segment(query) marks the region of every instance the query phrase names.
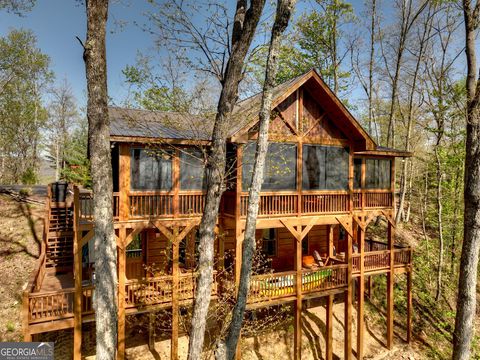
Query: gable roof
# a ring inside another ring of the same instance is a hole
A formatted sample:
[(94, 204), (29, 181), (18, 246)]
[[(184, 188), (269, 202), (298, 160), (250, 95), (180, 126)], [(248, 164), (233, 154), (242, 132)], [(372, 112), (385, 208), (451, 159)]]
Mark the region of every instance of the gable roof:
[[(349, 137), (359, 142), (360, 149), (365, 150), (374, 150), (377, 146), (375, 142), (328, 86), (321, 78), (314, 68), (307, 72), (291, 80), (277, 86), (273, 89), (272, 104), (272, 109), (279, 105), (283, 101), (291, 95), (303, 85), (309, 92), (322, 106), (328, 114), (337, 121), (342, 121), (342, 129)], [(247, 125), (236, 129), (232, 136), (233, 141), (252, 127), (259, 121), (256, 115), (259, 111), (261, 103), (262, 93), (259, 93), (238, 103), (233, 113), (234, 117), (245, 116), (251, 120)]]
[[(133, 139), (145, 141), (165, 140), (180, 141), (181, 140), (210, 142), (214, 124), (214, 113), (210, 116), (186, 114), (187, 113), (154, 111), (109, 107), (109, 115), (111, 124), (110, 133), (112, 141), (129, 141)], [(320, 77), (317, 71), (313, 69), (305, 73), (275, 87), (272, 91), (272, 109), (276, 107), (301, 87), (307, 90), (316, 100), (335, 123), (341, 123), (340, 128), (355, 144), (354, 149), (357, 154), (375, 154), (380, 155), (381, 152), (388, 156), (411, 156), (410, 152), (380, 149), (375, 142), (338, 98)], [(235, 142), (258, 122), (258, 114), (261, 106), (262, 92), (261, 92), (237, 103), (234, 108), (228, 134), (229, 141)]]

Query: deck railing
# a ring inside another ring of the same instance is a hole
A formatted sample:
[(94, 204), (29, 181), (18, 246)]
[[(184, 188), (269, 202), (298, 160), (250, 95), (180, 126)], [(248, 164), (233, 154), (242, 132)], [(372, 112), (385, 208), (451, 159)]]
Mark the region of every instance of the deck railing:
[(248, 299), (248, 303), (254, 303), (265, 302), (270, 300), (293, 296), (296, 294), (296, 289), (295, 285), (297, 276), (295, 271), (290, 271), (286, 272), (272, 273), (252, 276), (250, 282), (250, 290)]
[[(93, 193), (90, 191), (83, 191), (79, 193), (79, 202), (80, 208), (79, 212), (80, 216), (80, 219), (85, 220), (93, 220)], [(113, 209), (113, 213), (114, 219), (118, 219), (119, 215), (119, 193), (114, 191), (113, 196), (113, 204), (112, 202)]]
[[(367, 250), (364, 254), (364, 272), (371, 272), (385, 270), (390, 270), (390, 249), (386, 249), (373, 251)], [(393, 250), (394, 264), (397, 267), (403, 267), (411, 264), (412, 258), (412, 249), (409, 247), (397, 247)], [(352, 267), (354, 275), (360, 273), (360, 260), (361, 258), (359, 253), (352, 254)], [(381, 245), (387, 246), (389, 245), (378, 242), (372, 242), (376, 245), (380, 246)]]
[(350, 208), (349, 201), (350, 198), (348, 193), (345, 192), (343, 193), (334, 192), (330, 193), (324, 192), (319, 193), (309, 194), (302, 194), (302, 212), (307, 214), (314, 213), (341, 213), (348, 212)]
[[(139, 280), (127, 280), (126, 285), (126, 308), (142, 307), (154, 305), (167, 305), (171, 303), (172, 297), (173, 277), (170, 275), (156, 277)], [(195, 295), (198, 274), (191, 272), (179, 275), (178, 290), (178, 297), (180, 301), (184, 301), (193, 300)], [(212, 296), (217, 295), (217, 282), (216, 273), (214, 273), (214, 281), (212, 289)]]
[(348, 266), (346, 263), (341, 265), (336, 265), (323, 267), (315, 270), (304, 270), (302, 273), (302, 292), (305, 293), (323, 291), (329, 290), (341, 287), (347, 286), (347, 270)]
[(48, 292), (30, 293), (28, 296), (28, 317), (29, 323), (35, 323), (61, 319), (66, 318), (73, 317), (73, 301), (75, 292), (75, 288), (69, 288), (56, 291)]
[[(298, 194), (294, 192), (261, 192), (260, 198), (258, 216), (268, 216), (289, 215), (298, 214)], [(245, 193), (240, 196), (240, 214), (242, 217), (247, 215), (248, 198), (248, 194)]]
[[(280, 191), (276, 192), (261, 192), (258, 216), (286, 216), (302, 214), (345, 213), (350, 212), (350, 194), (346, 191), (311, 191), (300, 193), (293, 191)], [(177, 194), (164, 191), (136, 191), (128, 194), (128, 217), (134, 218), (202, 216), (205, 203), (205, 193), (201, 191), (181, 191)], [(392, 196), (389, 190), (358, 190), (353, 193), (353, 209), (367, 209), (390, 208), (392, 204)], [(80, 218), (86, 220), (93, 220), (93, 196), (91, 192), (81, 192), (79, 196), (80, 212)], [(235, 215), (236, 197), (235, 192), (228, 192), (223, 199), (223, 207), (225, 214)], [(241, 217), (245, 217), (247, 212), (248, 198), (248, 193), (242, 193), (240, 197), (239, 210)], [(118, 192), (113, 194), (113, 208), (115, 220), (119, 219), (120, 199)]]
[[(285, 272), (271, 273), (252, 276), (250, 282), (250, 290), (248, 300), (248, 304), (257, 304), (294, 296), (296, 295), (296, 283), (297, 275), (296, 271), (289, 271)], [(328, 266), (313, 270), (302, 270), (302, 292), (307, 293), (324, 291), (343, 287), (347, 286), (347, 264)]]
[(397, 266), (405, 266), (411, 264), (412, 258), (412, 250), (409, 246), (404, 248), (398, 248), (394, 250), (394, 265)]
[(387, 208), (391, 208), (393, 199), (391, 190), (385, 190), (373, 189), (371, 190), (355, 190), (353, 196), (353, 203), (354, 209), (363, 209), (361, 208), (370, 209)]
[(134, 193), (129, 196), (129, 209), (131, 217), (161, 217), (173, 216), (173, 195), (169, 193), (141, 192), (143, 193)]

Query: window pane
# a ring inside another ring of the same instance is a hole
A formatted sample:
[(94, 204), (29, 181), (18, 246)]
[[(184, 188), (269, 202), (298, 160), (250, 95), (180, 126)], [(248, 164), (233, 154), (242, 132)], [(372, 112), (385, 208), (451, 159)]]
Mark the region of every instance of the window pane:
[(166, 151), (154, 151), (146, 149), (132, 149), (131, 154), (131, 186), (132, 190), (171, 190), (172, 186), (172, 166), (171, 153)]
[(186, 150), (182, 150), (180, 153), (180, 188), (188, 190), (198, 190), (205, 189), (204, 174), (204, 167), (203, 156), (201, 151), (197, 149), (190, 149)]
[(335, 147), (331, 146), (324, 146), (304, 145), (303, 150), (303, 188), (307, 190), (339, 190), (348, 188), (348, 176), (349, 154), (348, 148)]
[(326, 189), (333, 190), (348, 189), (348, 180), (349, 150), (345, 148), (335, 147), (327, 147), (326, 168)]
[(326, 147), (304, 145), (303, 150), (303, 181), (302, 181), (304, 189), (326, 189), (326, 169), (325, 165), (326, 159)]
[(390, 188), (391, 172), (391, 160), (387, 159), (366, 159), (366, 188), (377, 189), (386, 189)]
[[(269, 143), (264, 172), (264, 178), (262, 186), (262, 190), (296, 190), (296, 155), (297, 157), (296, 145), (285, 143)], [(249, 142), (244, 148), (242, 170), (242, 187), (244, 191), (247, 191), (251, 182), (254, 163), (256, 142)]]
[(362, 159), (357, 158), (355, 159), (354, 160), (354, 185), (353, 183), (354, 189), (360, 189), (361, 187), (361, 173), (362, 163)]
[(268, 229), (263, 229), (262, 234), (262, 249), (264, 253), (268, 256), (276, 256), (276, 240), (277, 238), (276, 233), (276, 229), (272, 228)]

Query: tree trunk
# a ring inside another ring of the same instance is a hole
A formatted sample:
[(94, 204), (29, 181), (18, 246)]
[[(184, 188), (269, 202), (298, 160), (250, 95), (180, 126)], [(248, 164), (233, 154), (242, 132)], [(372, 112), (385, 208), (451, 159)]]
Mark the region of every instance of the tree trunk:
[[(465, 161), (464, 217), (464, 235), (459, 276), (456, 320), (453, 341), (453, 360), (468, 360), (470, 356), (476, 306), (478, 260), (480, 245), (480, 110), (480, 91), (478, 87), (476, 56), (475, 39), (478, 26), (478, 12), (471, 9), (471, 0), (464, 0), (463, 5), (466, 35), (467, 81), (466, 80), (467, 96), (466, 156)], [(480, 5), (477, 1), (475, 10), (479, 9)]]
[(247, 10), (247, 0), (238, 0), (236, 10), (232, 35), (232, 51), (225, 70), (222, 85), (222, 89), (217, 108), (217, 112), (212, 137), (212, 143), (206, 166), (207, 191), (202, 219), (199, 228), (199, 273), (190, 333), (188, 359), (193, 360), (200, 358), (203, 346), (207, 316), (210, 302), (213, 277), (214, 247), (214, 233), (221, 196), (224, 190), (224, 183), (226, 159), (226, 140), (228, 132), (230, 118), (238, 93), (238, 85), (242, 78), (242, 72), (246, 55), (253, 39), (257, 25), (265, 4), (265, 0), (252, 0), (249, 8)]
[(458, 224), (457, 226), (458, 221), (460, 206), (459, 195), (460, 197), (460, 174), (461, 174), (458, 170), (455, 175), (454, 190), (454, 207), (452, 223), (453, 224), (452, 228), (451, 245), (450, 251), (451, 253), (450, 272), (452, 276), (455, 272), (456, 254), (456, 242), (457, 238)]
[(296, 0), (278, 0), (275, 21), (273, 25), (266, 68), (261, 107), (259, 115), (259, 129), (256, 150), (254, 167), (249, 194), (245, 229), (243, 245), (241, 273), (237, 298), (227, 336), (224, 342), (220, 342), (216, 354), (216, 360), (226, 359), (230, 360), (234, 359), (241, 331), (248, 296), (253, 259), (256, 248), (256, 241), (255, 237), (257, 217), (266, 156), (268, 148), (268, 131), (271, 112), (272, 94), (277, 71), (277, 57), (281, 36), (287, 27)]
[(439, 144), (436, 145), (435, 152), (437, 168), (437, 181), (436, 196), (437, 218), (437, 229), (439, 240), (438, 258), (437, 267), (437, 271), (436, 292), (435, 299), (437, 302), (440, 298), (442, 290), (442, 284), (444, 249), (443, 226), (443, 216), (442, 193), (442, 186), (443, 176), (440, 157), (438, 153), (439, 149), (438, 150)]
[(373, 121), (373, 79), (375, 47), (376, 11), (376, 0), (372, 0), (372, 9), (371, 20), (370, 47), (369, 70), (369, 76), (368, 85), (369, 89), (368, 94), (368, 113), (369, 119), (368, 126), (369, 134), (373, 137), (373, 129), (372, 125)]
[(109, 124), (108, 110), (106, 53), (105, 44), (106, 27), (108, 11), (108, 0), (86, 0), (87, 20), (87, 36), (84, 52), (86, 71), (88, 96), (87, 115), (89, 126), (89, 144), (94, 197), (93, 201), (95, 234), (94, 238), (95, 248), (95, 267), (96, 279), (94, 300), (93, 304), (96, 316), (96, 358), (101, 360), (108, 359), (115, 359), (117, 343), (117, 249), (113, 226), (112, 199), (113, 189), (111, 164)]

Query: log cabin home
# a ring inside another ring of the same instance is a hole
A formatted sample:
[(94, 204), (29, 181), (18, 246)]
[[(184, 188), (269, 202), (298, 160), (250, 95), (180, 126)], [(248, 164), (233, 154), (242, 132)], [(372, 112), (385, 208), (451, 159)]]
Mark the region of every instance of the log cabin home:
[[(411, 336), (411, 319), (412, 249), (395, 243), (395, 160), (413, 154), (378, 146), (317, 74), (313, 70), (274, 88), (268, 154), (257, 222), (258, 249), (268, 260), (268, 270), (252, 276), (248, 306), (252, 310), (289, 303), (294, 305), (294, 358), (301, 359), (302, 311), (309, 299), (324, 298), (326, 306), (326, 359), (332, 359), (332, 321), (334, 301), (345, 303), (344, 359), (352, 359), (353, 306), (357, 307), (356, 354), (363, 359), (365, 282), (375, 275), (385, 275), (387, 279), (387, 348), (393, 345), (394, 276), (405, 274), (407, 283), (407, 342)], [(118, 246), (119, 301), (118, 326), (118, 359), (124, 358), (125, 350), (126, 315), (168, 309), (172, 310), (171, 359), (178, 359), (179, 309), (192, 305), (195, 293), (196, 239), (205, 199), (202, 150), (208, 147), (213, 121), (190, 115), (115, 108), (108, 110), (111, 121), (111, 149), (114, 187), (113, 200), (114, 227)], [(44, 239), (38, 265), (23, 295), (23, 318), (25, 341), (43, 332), (74, 328), (73, 359), (81, 359), (82, 324), (93, 321), (92, 297), (94, 292), (92, 194), (75, 187), (72, 199), (59, 202), (50, 189), (46, 209)], [(227, 144), (227, 177), (217, 225), (216, 269), (232, 266), (238, 283), (250, 177), (252, 172), (261, 93), (239, 102), (235, 109)], [(367, 226), (379, 216), (386, 218), (387, 229), (383, 243), (366, 238)], [(215, 276), (212, 297), (213, 302), (220, 292), (219, 280)]]

